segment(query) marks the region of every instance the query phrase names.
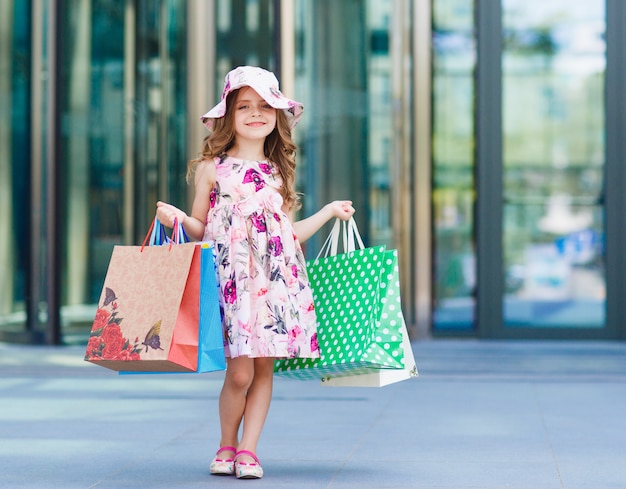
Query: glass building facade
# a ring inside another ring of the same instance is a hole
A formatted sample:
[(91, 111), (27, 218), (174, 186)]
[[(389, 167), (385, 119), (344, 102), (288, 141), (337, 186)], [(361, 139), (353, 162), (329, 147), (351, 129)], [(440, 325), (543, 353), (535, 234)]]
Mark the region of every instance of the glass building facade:
[[(503, 0), (489, 3), (472, 0), (4, 0), (0, 6), (0, 341), (67, 343), (86, 342), (113, 245), (141, 243), (160, 199), (188, 209), (192, 191), (185, 181), (186, 161), (197, 154), (206, 131), (198, 118), (220, 98), (223, 77), (234, 65), (259, 65), (277, 73), (284, 93), (304, 103), (305, 113), (294, 133), (298, 147), (298, 189), (303, 195), (302, 217), (310, 214), (331, 199), (352, 198), (360, 231), (368, 245), (384, 244), (399, 251), (403, 307), (412, 336), (468, 336), (498, 338), (590, 338), (625, 339), (626, 258), (625, 183), (626, 61), (623, 54), (626, 7), (620, 0)], [(326, 229), (306, 243), (306, 255), (315, 257)]]

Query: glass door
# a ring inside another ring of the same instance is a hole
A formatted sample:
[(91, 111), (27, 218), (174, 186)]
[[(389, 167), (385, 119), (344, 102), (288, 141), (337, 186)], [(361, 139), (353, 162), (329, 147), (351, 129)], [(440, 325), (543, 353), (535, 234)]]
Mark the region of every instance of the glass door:
[(476, 50), (474, 34), (474, 0), (455, 0), (450, 2), (433, 2), (432, 21), (433, 36), (432, 91), (432, 133), (433, 259), (433, 330), (440, 334), (475, 333), (476, 305), (476, 262), (474, 236), (474, 204), (475, 192), (474, 139), (475, 129), (473, 107), (475, 92), (474, 73), (476, 66)]
[(61, 315), (63, 342), (83, 342), (90, 331), (112, 249), (116, 244), (140, 244), (154, 215), (156, 200), (161, 199), (184, 205), (187, 186), (185, 181), (186, 147), (184, 71), (186, 66), (186, 4), (185, 0), (120, 2), (82, 0), (71, 3), (71, 8), (63, 9), (64, 38), (60, 69), (63, 75), (63, 95), (59, 101), (63, 137), (59, 143), (62, 156), (59, 169), (62, 180), (61, 211), (63, 258), (61, 285)]
[(539, 0), (502, 0), (503, 51), (502, 56), (502, 146), (503, 170), (502, 186), (503, 323), (503, 328), (601, 328), (605, 327), (606, 291), (604, 248), (604, 214), (603, 189), (605, 162), (605, 138), (604, 89), (606, 58), (605, 23), (605, 5), (603, 1)]
[(623, 26), (626, 21), (626, 6), (620, 0), (550, 0), (503, 0), (489, 3), (472, 0), (433, 2), (432, 184), (433, 198), (433, 332), (440, 335), (464, 333), (489, 338), (612, 338), (624, 336), (623, 317), (626, 313), (624, 276), (626, 239), (623, 154), (626, 150), (623, 135), (626, 100)]

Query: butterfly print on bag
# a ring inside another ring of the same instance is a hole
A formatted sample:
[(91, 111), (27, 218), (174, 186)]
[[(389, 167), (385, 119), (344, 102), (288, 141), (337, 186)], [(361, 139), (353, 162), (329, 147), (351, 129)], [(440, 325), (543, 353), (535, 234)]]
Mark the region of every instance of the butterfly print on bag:
[(149, 331), (146, 335), (144, 342), (141, 344), (146, 346), (146, 353), (151, 348), (155, 350), (163, 350), (160, 345), (160, 330), (162, 322), (163, 321), (159, 320), (151, 327)]

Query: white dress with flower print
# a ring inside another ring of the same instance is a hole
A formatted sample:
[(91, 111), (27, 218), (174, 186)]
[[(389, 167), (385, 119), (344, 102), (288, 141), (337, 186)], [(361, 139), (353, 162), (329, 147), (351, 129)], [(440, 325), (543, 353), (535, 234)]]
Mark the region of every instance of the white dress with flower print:
[(216, 260), (218, 270), (226, 355), (232, 358), (240, 356), (289, 358), (300, 357), (316, 358), (320, 355), (317, 340), (317, 326), (311, 289), (308, 281), (302, 249), (288, 217), (281, 209), (284, 200), (278, 191), (283, 182), (270, 162), (241, 160), (225, 155), (215, 159), (217, 172), (216, 184), (211, 194), (211, 204), (204, 238), (215, 242)]

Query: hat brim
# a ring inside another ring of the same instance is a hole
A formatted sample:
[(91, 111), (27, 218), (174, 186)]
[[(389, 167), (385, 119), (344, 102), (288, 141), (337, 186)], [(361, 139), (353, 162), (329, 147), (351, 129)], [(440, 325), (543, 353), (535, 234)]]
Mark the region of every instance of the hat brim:
[[(290, 127), (293, 129), (301, 118), (304, 108), (303, 104), (285, 96), (279, 91), (274, 89), (269, 90), (264, 87), (255, 87), (250, 84), (243, 84), (230, 87), (229, 93), (237, 89), (248, 86), (253, 89), (272, 107), (278, 110), (283, 110), (288, 120)], [(212, 120), (224, 117), (227, 108), (226, 103), (227, 97), (225, 97), (215, 106), (201, 117), (201, 120), (209, 130), (212, 128)]]

